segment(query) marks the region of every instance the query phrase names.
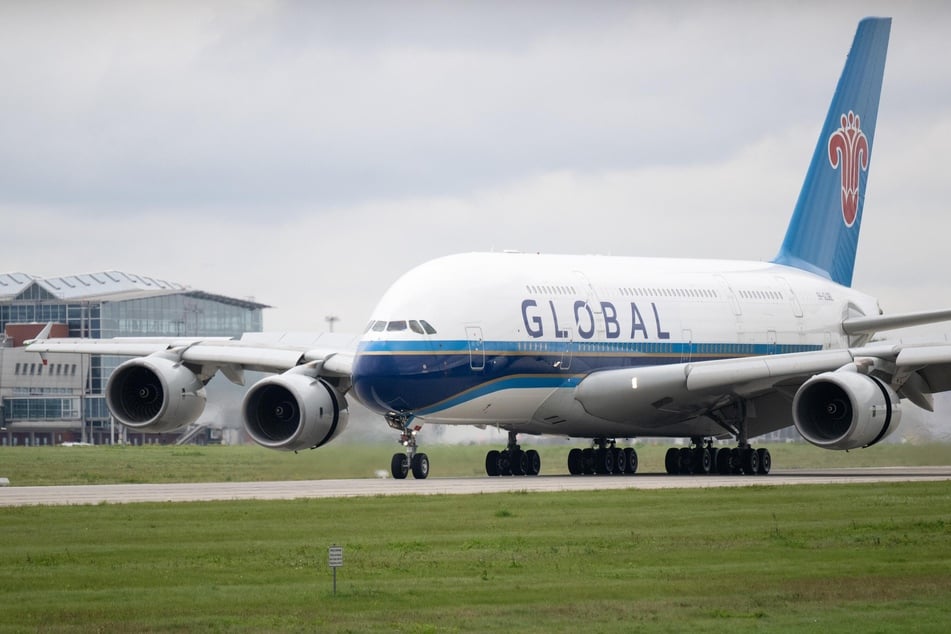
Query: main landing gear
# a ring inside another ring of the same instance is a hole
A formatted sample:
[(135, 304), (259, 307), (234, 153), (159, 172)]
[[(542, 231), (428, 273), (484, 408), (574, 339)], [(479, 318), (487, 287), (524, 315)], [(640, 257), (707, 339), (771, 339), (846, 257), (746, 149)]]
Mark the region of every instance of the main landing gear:
[(517, 436), (515, 432), (509, 432), (507, 448), (501, 451), (491, 450), (486, 454), (485, 465), (486, 474), (490, 476), (520, 476), (524, 475), (535, 476), (540, 472), (541, 464), (540, 457), (537, 451), (532, 449), (523, 451), (517, 443)]
[(387, 417), (388, 424), (401, 432), (400, 442), (405, 448), (405, 453), (397, 453), (392, 456), (391, 463), (391, 473), (394, 479), (405, 479), (411, 470), (415, 479), (425, 479), (429, 476), (430, 465), (428, 457), (425, 453), (417, 451), (416, 435), (420, 427), (410, 427), (408, 418), (395, 417)]
[(638, 457), (636, 452), (632, 447), (622, 448), (616, 446), (616, 441), (612, 439), (598, 438), (595, 442), (596, 447), (583, 449), (574, 448), (569, 451), (567, 462), (568, 469), (571, 475), (632, 475), (637, 472), (638, 462)]
[(767, 475), (771, 468), (771, 453), (765, 448), (755, 449), (743, 441), (737, 448), (716, 448), (709, 439), (704, 446), (703, 438), (693, 438), (691, 447), (669, 448), (665, 457), (665, 467), (668, 474), (688, 474), (703, 475), (707, 474), (734, 475)]

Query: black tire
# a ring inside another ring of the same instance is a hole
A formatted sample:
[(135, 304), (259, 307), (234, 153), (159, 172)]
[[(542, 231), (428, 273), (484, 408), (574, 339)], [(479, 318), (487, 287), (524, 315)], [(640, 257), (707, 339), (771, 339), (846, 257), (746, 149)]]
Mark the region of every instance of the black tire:
[(709, 474), (712, 467), (712, 464), (709, 450), (704, 447), (700, 447), (693, 452), (692, 457), (692, 473), (699, 475), (705, 475)]
[(583, 473), (587, 475), (591, 475), (595, 473), (594, 463), (595, 465), (595, 452), (593, 448), (586, 448), (582, 450), (582, 455)]
[(726, 448), (717, 450), (716, 465), (718, 474), (723, 475), (730, 475), (732, 471), (731, 460), (731, 450)]
[(605, 475), (609, 475), (613, 473), (615, 469), (615, 453), (613, 449), (609, 448), (606, 448), (595, 453), (600, 454), (599, 461), (600, 471), (598, 472)]
[(599, 475), (604, 475), (604, 450), (600, 449), (593, 449), (593, 468), (594, 474)]
[(495, 450), (490, 450), (486, 455), (485, 464), (485, 468), (487, 476), (496, 477), (500, 475), (499, 464), (499, 451)]
[(531, 449), (525, 452), (525, 461), (526, 463), (525, 474), (529, 476), (536, 476), (539, 474), (541, 467), (541, 463), (540, 456), (536, 450)]
[(413, 456), (411, 463), (411, 467), (415, 479), (425, 479), (428, 477), (430, 469), (430, 465), (428, 457), (425, 453), (418, 453)]
[(614, 454), (614, 465), (613, 474), (622, 475), (627, 472), (627, 455), (623, 448), (616, 448), (613, 450)]
[(711, 465), (710, 474), (714, 474), (719, 472), (718, 461), (717, 463), (719, 451), (716, 447), (708, 447), (711, 459)]
[(397, 453), (392, 456), (391, 463), (391, 473), (394, 479), (405, 479), (410, 469), (410, 462), (408, 456), (405, 454), (401, 454)]
[(762, 448), (757, 450), (756, 450), (759, 457), (758, 474), (763, 475), (769, 475), (771, 468), (771, 455), (768, 449)]
[(511, 466), (511, 459), (508, 450), (503, 450), (499, 452), (498, 467), (499, 465), (499, 475), (504, 476), (508, 476), (512, 475)]
[(583, 451), (579, 448), (572, 448), (569, 452), (567, 460), (567, 464), (568, 470), (571, 475), (582, 475), (584, 472), (583, 457)]
[(680, 469), (679, 473), (684, 474), (690, 474), (692, 473), (694, 458), (692, 449), (688, 447), (684, 447), (679, 450), (680, 462)]
[(731, 474), (735, 475), (739, 475), (743, 473), (742, 465), (743, 463), (743, 455), (741, 449), (737, 448), (730, 449), (730, 462)]
[(638, 464), (638, 456), (636, 450), (633, 448), (625, 448), (626, 459), (627, 465), (627, 474), (632, 475), (637, 472)]
[(742, 470), (745, 475), (756, 475), (759, 469), (759, 456), (756, 450), (749, 448), (747, 448), (742, 451)]
[(680, 473), (680, 458), (679, 449), (675, 448), (669, 448), (665, 455), (665, 466), (666, 472), (670, 475), (675, 475)]
[(525, 471), (526, 461), (524, 452), (520, 449), (513, 449), (509, 451), (509, 456), (511, 468), (511, 475), (516, 476), (520, 476), (525, 475)]

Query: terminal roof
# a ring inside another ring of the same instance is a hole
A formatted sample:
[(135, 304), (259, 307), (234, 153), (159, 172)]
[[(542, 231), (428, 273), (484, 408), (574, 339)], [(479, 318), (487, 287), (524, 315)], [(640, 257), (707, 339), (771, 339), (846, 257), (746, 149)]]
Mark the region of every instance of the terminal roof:
[(18, 272), (0, 274), (0, 301), (10, 301), (18, 299), (77, 301), (117, 301), (173, 294), (183, 294), (193, 297), (215, 301), (250, 309), (271, 307), (251, 300), (234, 298), (193, 289), (181, 284), (160, 279), (112, 270), (108, 271), (45, 278)]

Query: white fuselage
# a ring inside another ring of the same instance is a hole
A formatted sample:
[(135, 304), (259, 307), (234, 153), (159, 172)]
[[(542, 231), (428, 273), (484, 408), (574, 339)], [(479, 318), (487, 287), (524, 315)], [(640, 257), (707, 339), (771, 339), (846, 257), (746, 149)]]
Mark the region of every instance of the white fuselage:
[[(586, 413), (573, 399), (573, 389), (585, 376), (601, 370), (833, 348), (859, 344), (842, 333), (841, 322), (846, 317), (879, 315), (878, 303), (872, 298), (799, 269), (759, 262), (509, 253), (473, 253), (446, 257), (423, 264), (401, 277), (382, 298), (359, 345), (354, 368), (354, 394), (369, 407), (381, 413), (446, 424), (496, 425), (516, 431), (580, 436), (693, 435), (717, 431), (706, 418), (659, 411), (656, 415), (640, 412), (625, 424), (603, 421)], [(789, 423), (785, 418), (768, 426), (776, 429)]]

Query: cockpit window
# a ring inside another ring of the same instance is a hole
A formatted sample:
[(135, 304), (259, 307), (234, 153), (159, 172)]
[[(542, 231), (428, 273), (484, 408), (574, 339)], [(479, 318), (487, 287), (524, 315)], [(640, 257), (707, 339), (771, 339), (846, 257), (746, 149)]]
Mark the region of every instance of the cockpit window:
[(381, 332), (385, 331), (390, 332), (402, 332), (408, 329), (417, 334), (427, 334), (431, 335), (436, 333), (436, 329), (425, 320), (405, 320), (389, 321), (372, 320), (367, 326), (364, 332)]

